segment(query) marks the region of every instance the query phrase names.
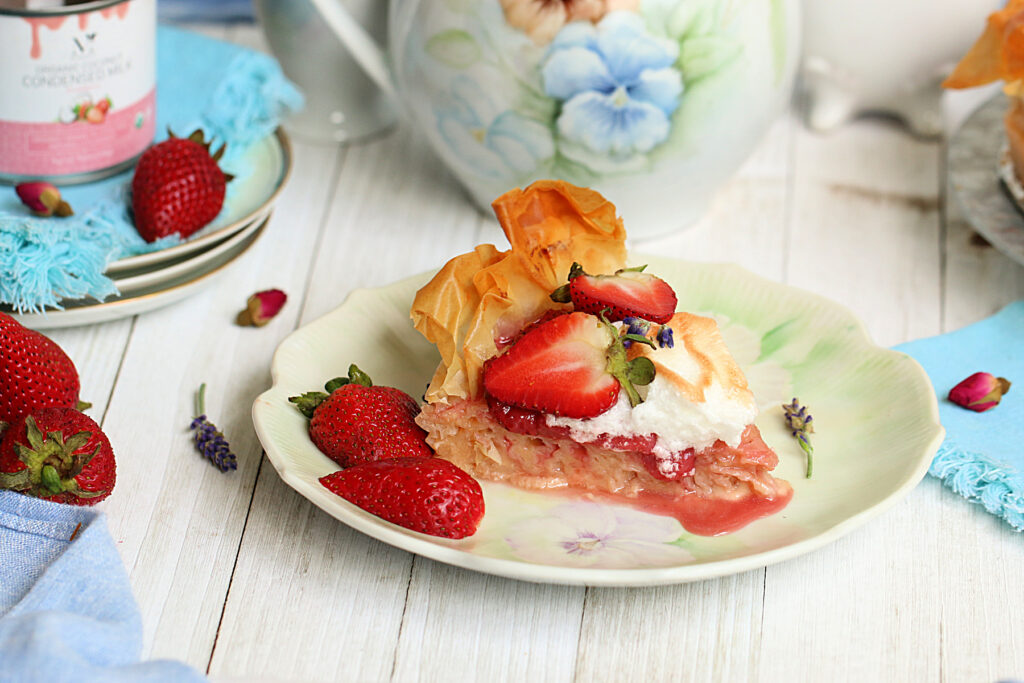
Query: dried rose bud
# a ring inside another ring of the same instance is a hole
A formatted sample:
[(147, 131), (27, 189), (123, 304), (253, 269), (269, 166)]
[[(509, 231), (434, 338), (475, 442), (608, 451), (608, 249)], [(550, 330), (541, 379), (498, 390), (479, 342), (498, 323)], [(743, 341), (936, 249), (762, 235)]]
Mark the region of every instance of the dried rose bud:
[(45, 182), (38, 181), (18, 184), (15, 189), (21, 201), (37, 215), (47, 217), (55, 214), (61, 217), (73, 216), (73, 211), (68, 203), (62, 200), (59, 190), (52, 184)]
[(276, 316), (287, 300), (287, 296), (282, 290), (274, 289), (259, 292), (249, 297), (246, 308), (238, 314), (236, 321), (240, 326), (263, 326)]
[(1011, 384), (1007, 379), (994, 377), (991, 373), (979, 372), (970, 376), (956, 385), (949, 393), (949, 400), (965, 408), (978, 412), (983, 412), (997, 405), (1000, 401), (1001, 397), (1009, 391)]

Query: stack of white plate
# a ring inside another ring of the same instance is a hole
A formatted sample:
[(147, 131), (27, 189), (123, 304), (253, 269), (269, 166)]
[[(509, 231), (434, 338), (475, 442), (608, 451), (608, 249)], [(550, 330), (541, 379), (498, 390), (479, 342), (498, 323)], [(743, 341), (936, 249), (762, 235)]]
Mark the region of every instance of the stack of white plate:
[(153, 310), (186, 298), (212, 283), (251, 247), (265, 231), (275, 201), (291, 170), (292, 158), (289, 142), (283, 131), (279, 129), (276, 134), (252, 146), (240, 162), (249, 172), (234, 181), (229, 199), (217, 219), (182, 243), (159, 251), (120, 259), (110, 264), (105, 272), (116, 284), (119, 294), (102, 301), (91, 300), (63, 301), (61, 309), (49, 309), (41, 313), (25, 314), (13, 313), (7, 306), (0, 306), (0, 311), (9, 312), (24, 325), (37, 329), (51, 329), (104, 322)]

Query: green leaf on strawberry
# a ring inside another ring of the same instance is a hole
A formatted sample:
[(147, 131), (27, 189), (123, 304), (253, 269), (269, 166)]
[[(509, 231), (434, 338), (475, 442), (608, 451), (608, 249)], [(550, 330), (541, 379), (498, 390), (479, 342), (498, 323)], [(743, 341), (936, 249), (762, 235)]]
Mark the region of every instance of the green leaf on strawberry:
[(91, 505), (108, 496), (114, 486), (116, 471), (114, 456), (108, 440), (98, 425), (85, 415), (69, 407), (53, 407), (42, 409), (13, 423), (0, 440), (0, 488), (13, 490), (29, 495), (68, 504)]

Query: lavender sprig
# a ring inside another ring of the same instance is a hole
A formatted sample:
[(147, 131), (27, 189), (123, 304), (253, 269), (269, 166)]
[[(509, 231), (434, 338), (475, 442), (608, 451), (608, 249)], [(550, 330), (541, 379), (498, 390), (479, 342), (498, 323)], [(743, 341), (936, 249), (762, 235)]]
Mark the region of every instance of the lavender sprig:
[(627, 327), (627, 333), (629, 334), (646, 335), (650, 325), (645, 321), (639, 318), (633, 317), (625, 317), (622, 321)]
[(223, 434), (209, 421), (204, 413), (205, 401), (205, 382), (200, 387), (197, 394), (196, 409), (197, 416), (191, 421), (190, 429), (194, 431), (194, 439), (197, 450), (223, 472), (237, 469), (237, 460)]
[[(626, 326), (623, 334), (627, 335), (630, 334), (642, 336), (646, 336), (648, 327), (644, 321), (638, 318), (632, 317), (626, 317), (622, 319), (622, 323)], [(624, 338), (623, 343), (624, 348), (629, 349), (633, 341)]]
[[(652, 323), (641, 318), (629, 316), (622, 319), (625, 331), (624, 334), (630, 334), (642, 336), (647, 336), (654, 325)], [(666, 325), (659, 325), (656, 337), (659, 348), (674, 348), (673, 329)], [(628, 349), (632, 342), (628, 340), (624, 340), (624, 346)]]
[(810, 441), (809, 434), (814, 433), (813, 418), (807, 411), (807, 407), (799, 404), (798, 400), (795, 396), (791, 403), (782, 405), (785, 414), (785, 418), (793, 436), (797, 439), (800, 446), (807, 456), (806, 478), (811, 478), (813, 469), (813, 447)]
[(674, 343), (673, 332), (672, 328), (666, 325), (662, 325), (657, 335), (657, 340), (660, 348), (674, 348)]

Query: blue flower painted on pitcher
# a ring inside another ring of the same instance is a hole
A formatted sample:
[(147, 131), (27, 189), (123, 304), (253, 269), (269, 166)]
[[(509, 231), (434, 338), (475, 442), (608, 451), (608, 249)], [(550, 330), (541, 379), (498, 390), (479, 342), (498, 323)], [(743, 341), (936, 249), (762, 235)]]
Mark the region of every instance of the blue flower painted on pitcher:
[(554, 145), (550, 128), (513, 110), (502, 110), (474, 79), (460, 75), (454, 81), (445, 107), (436, 111), (438, 131), (456, 157), (487, 178), (506, 179), (511, 174), (529, 174), (540, 162), (554, 155)]
[(648, 152), (667, 138), (671, 125), (670, 116), (677, 109), (683, 89), (681, 74), (674, 66), (679, 53), (679, 43), (650, 35), (639, 15), (625, 10), (608, 13), (597, 25), (586, 22), (575, 22), (564, 26), (551, 44), (542, 68), (544, 89), (548, 95), (563, 102), (557, 121), (558, 132), (564, 138), (583, 145), (595, 152), (621, 157)]

